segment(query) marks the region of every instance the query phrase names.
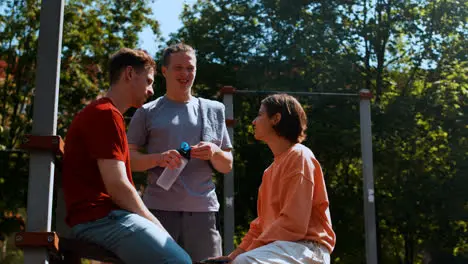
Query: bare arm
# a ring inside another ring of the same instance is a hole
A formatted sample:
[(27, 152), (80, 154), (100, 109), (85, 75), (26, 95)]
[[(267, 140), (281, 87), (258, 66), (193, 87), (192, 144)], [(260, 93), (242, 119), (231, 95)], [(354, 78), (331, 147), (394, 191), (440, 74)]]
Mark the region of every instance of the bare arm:
[(211, 159), (211, 162), (214, 168), (219, 172), (224, 173), (224, 174), (229, 172), (232, 170), (233, 162), (233, 156), (231, 150), (226, 150), (218, 149), (220, 150), (215, 152)]
[(233, 160), (233, 156), (230, 150), (223, 150), (218, 146), (212, 143), (208, 142), (200, 142), (200, 143), (192, 147), (191, 153), (191, 157), (204, 160), (209, 160), (217, 171), (223, 173), (227, 173), (232, 170)]
[(98, 166), (105, 186), (107, 191), (111, 197), (112, 201), (122, 209), (135, 213), (151, 221), (164, 230), (164, 228), (157, 218), (147, 209), (137, 192), (137, 191), (127, 178), (125, 163), (123, 161), (111, 159), (98, 159)]
[(156, 153), (152, 154), (146, 154), (142, 153), (139, 151), (139, 147), (137, 145), (129, 144), (130, 156), (131, 160), (130, 164), (131, 164), (132, 171), (145, 171), (151, 168), (155, 167), (159, 165), (160, 158), (160, 154)]
[(132, 171), (144, 171), (158, 166), (163, 167), (178, 168), (181, 164), (180, 157), (181, 157), (179, 153), (175, 150), (170, 150), (163, 153), (155, 153), (147, 154), (141, 153), (138, 146), (133, 144), (129, 144)]

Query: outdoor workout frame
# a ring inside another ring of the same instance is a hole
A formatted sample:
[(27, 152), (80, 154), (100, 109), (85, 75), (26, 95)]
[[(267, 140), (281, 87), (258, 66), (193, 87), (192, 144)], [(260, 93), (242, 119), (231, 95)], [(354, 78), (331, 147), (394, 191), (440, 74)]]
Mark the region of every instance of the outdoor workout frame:
[(32, 135), (29, 139), (30, 147), (29, 177), (28, 186), (26, 233), (16, 236), (16, 242), (24, 242), (24, 264), (41, 264), (48, 263), (48, 246), (39, 246), (43, 244), (52, 243), (57, 249), (58, 245), (58, 237), (51, 232), (55, 160), (56, 151), (52, 148), (61, 148), (61, 138), (56, 137), (60, 70), (60, 62), (62, 47), (63, 17), (65, 0), (43, 0), (41, 4), (36, 77), (35, 83), (36, 87), (35, 91), (33, 113)]
[[(360, 99), (360, 115), (361, 147), (363, 167), (363, 187), (366, 241), (366, 256), (367, 264), (377, 264), (377, 243), (376, 230), (375, 209), (374, 188), (373, 165), (372, 139), (370, 101), (372, 97), (371, 91), (363, 89), (358, 93), (334, 93), (310, 92), (263, 91), (243, 90), (238, 90), (231, 86), (226, 86), (221, 89), (223, 96), (223, 102), (226, 108), (226, 122), (230, 138), (234, 145), (234, 127), (235, 123), (234, 110), (234, 94), (266, 95), (278, 93), (285, 93), (297, 96), (326, 96), (355, 97)], [(224, 254), (230, 253), (234, 248), (233, 242), (235, 226), (234, 223), (234, 168), (230, 173), (226, 174), (224, 180), (224, 239)]]
[[(41, 3), (40, 22), (34, 104), (32, 132), (30, 138), (30, 163), (29, 172), (26, 232), (16, 236), (16, 240), (24, 245), (24, 264), (43, 264), (48, 263), (48, 246), (52, 245), (57, 248), (58, 237), (51, 232), (52, 204), (54, 181), (55, 155), (63, 147), (60, 137), (56, 137), (61, 53), (62, 47), (62, 36), (63, 28), (64, 0), (43, 0)], [(371, 95), (369, 91), (362, 90), (359, 94), (311, 93), (288, 92), (293, 95), (305, 95), (354, 96), (360, 98), (361, 143), (363, 164), (363, 182), (367, 264), (377, 264), (375, 213), (372, 150), (372, 140), (370, 106)], [(225, 220), (224, 229), (225, 253), (230, 252), (233, 248), (234, 226), (234, 171), (225, 176), (224, 185)], [(233, 105), (233, 96), (237, 93), (259, 93), (261, 92), (236, 90), (231, 87), (224, 87), (223, 90), (228, 129), (232, 141), (234, 139), (233, 128), (234, 124)], [(263, 91), (263, 94), (272, 93)]]

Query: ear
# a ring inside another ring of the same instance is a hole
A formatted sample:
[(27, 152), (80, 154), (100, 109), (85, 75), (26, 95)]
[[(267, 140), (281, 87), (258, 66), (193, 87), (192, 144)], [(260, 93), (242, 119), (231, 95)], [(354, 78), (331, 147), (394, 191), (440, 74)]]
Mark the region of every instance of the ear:
[(281, 113), (276, 113), (276, 115), (275, 113), (271, 119), (273, 124), (273, 125), (277, 125), (280, 121), (281, 119)]
[(129, 66), (127, 66), (124, 71), (124, 75), (126, 80), (128, 80), (128, 81), (132, 79), (135, 73), (133, 67)]
[(165, 66), (161, 66), (161, 72), (164, 77), (166, 77), (167, 67)]

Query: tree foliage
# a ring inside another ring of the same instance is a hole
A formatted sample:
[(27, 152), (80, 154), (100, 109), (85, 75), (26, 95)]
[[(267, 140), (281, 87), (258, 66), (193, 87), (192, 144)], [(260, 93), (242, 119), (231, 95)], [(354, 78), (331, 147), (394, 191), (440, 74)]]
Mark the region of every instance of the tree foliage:
[[(467, 126), (466, 109), (467, 33), (468, 5), (459, 1), (366, 0), (356, 1), (338, 0), (324, 1), (220, 0), (206, 1), (200, 0), (193, 6), (186, 6), (182, 15), (184, 26), (168, 43), (181, 40), (193, 45), (198, 51), (198, 73), (195, 91), (201, 95), (216, 96), (221, 85), (231, 85), (244, 90), (306, 91), (356, 93), (363, 88), (371, 90), (375, 96), (372, 107), (376, 200), (380, 263), (420, 263), (432, 259), (433, 263), (461, 263), (467, 259), (467, 201), (462, 189), (466, 184), (466, 130)], [(334, 263), (361, 263), (365, 261), (362, 185), (358, 100), (354, 98), (318, 96), (308, 98), (300, 96), (300, 100), (306, 108), (310, 120), (307, 144), (315, 152), (324, 167), (331, 205), (331, 215), (339, 239), (333, 255)], [(262, 95), (251, 97), (236, 95), (235, 109), (236, 123), (235, 137), (236, 219), (239, 238), (256, 215), (255, 200), (263, 171), (273, 158), (266, 146), (253, 140), (251, 121), (256, 115)]]
[[(192, 6), (186, 5), (181, 16), (184, 26), (169, 39), (168, 43), (181, 40), (197, 48), (198, 70), (194, 90), (197, 95), (219, 99), (219, 88), (228, 84), (244, 90), (273, 91), (356, 93), (363, 88), (371, 90), (375, 96), (372, 105), (375, 182), (378, 236), (379, 263), (465, 263), (468, 258), (468, 214), (466, 194), (468, 166), (468, 122), (467, 115), (468, 71), (468, 2), (455, 0), (327, 0), (199, 0)], [(150, 18), (149, 1), (72, 0), (66, 2), (60, 87), (59, 134), (64, 136), (74, 114), (108, 86), (106, 62), (109, 55), (121, 46), (136, 47), (138, 40), (137, 33), (148, 26), (158, 33), (158, 22)], [(358, 97), (302, 96), (298, 99), (303, 103), (309, 118), (308, 138), (304, 143), (315, 152), (324, 169), (330, 199), (332, 220), (338, 239), (332, 257), (334, 263), (365, 263), (363, 200)], [(30, 131), (40, 5), (38, 0), (17, 0), (0, 2), (0, 149), (16, 149), (24, 134)], [(256, 213), (256, 195), (263, 171), (273, 159), (266, 145), (253, 140), (251, 122), (258, 110), (263, 95), (236, 95), (235, 108), (236, 125), (234, 138), (235, 148), (236, 242), (242, 237)], [(2, 151), (0, 159), (0, 212), (14, 212), (25, 205), (27, 186), (27, 153)], [(156, 94), (164, 93), (164, 80), (160, 75), (156, 79)], [(217, 177), (218, 191), (222, 195), (222, 177)]]
[[(25, 207), (27, 192), (28, 168), (28, 155), (18, 149), (24, 135), (31, 132), (32, 118), (32, 108), (35, 86), (35, 77), (41, 1), (35, 0), (8, 0), (0, 2), (0, 170), (0, 234), (3, 238), (14, 231), (18, 231), (18, 225), (9, 224), (8, 214), (17, 214), (19, 209)], [(107, 72), (107, 63), (109, 56), (121, 47), (138, 47), (138, 33), (148, 26), (159, 37), (159, 23), (151, 17), (150, 0), (126, 1), (94, 0), (68, 0), (65, 7), (63, 30), (58, 121), (58, 135), (65, 136), (68, 127), (74, 115), (88, 103), (109, 87), (108, 77), (103, 73)]]

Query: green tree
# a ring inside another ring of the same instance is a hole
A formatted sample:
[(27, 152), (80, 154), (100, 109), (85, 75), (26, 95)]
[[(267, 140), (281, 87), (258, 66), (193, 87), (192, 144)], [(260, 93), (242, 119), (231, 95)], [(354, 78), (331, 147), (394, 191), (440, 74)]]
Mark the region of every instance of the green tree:
[[(467, 44), (467, 5), (457, 1), (413, 1), (407, 0), (387, 1), (383, 0), (339, 1), (285, 1), (199, 0), (193, 7), (186, 6), (182, 15), (184, 26), (168, 43), (182, 40), (196, 47), (198, 54), (198, 72), (195, 90), (199, 95), (215, 97), (219, 88), (227, 83), (240, 89), (261, 90), (331, 92), (356, 92), (361, 88), (367, 88), (375, 94), (373, 105), (376, 194), (380, 257), (380, 263), (420, 263), (430, 258), (437, 263), (453, 263), (466, 261), (466, 201), (459, 186), (467, 186), (463, 175), (466, 171), (466, 124), (465, 113)], [(311, 120), (308, 139), (305, 143), (315, 151), (324, 168), (329, 191), (334, 228), (338, 235), (338, 243), (333, 255), (335, 263), (359, 263), (365, 260), (359, 125), (357, 99), (324, 97), (300, 98)], [(236, 95), (235, 112), (237, 122), (235, 135), (236, 217), (239, 238), (255, 215), (255, 201), (262, 171), (273, 159), (265, 146), (253, 140), (251, 122), (259, 106), (260, 95), (253, 99)]]
[[(64, 137), (74, 115), (88, 103), (110, 87), (107, 75), (107, 61), (110, 55), (121, 47), (138, 47), (138, 33), (148, 26), (158, 37), (160, 35), (158, 22), (151, 17), (150, 0), (126, 1), (94, 0), (71, 0), (66, 2), (64, 17), (59, 101), (58, 134)], [(20, 151), (11, 151), (18, 148), (24, 135), (31, 132), (32, 116), (32, 106), (34, 94), (36, 63), (41, 1), (37, 0), (0, 1), (0, 88), (0, 175), (0, 235), (19, 230), (3, 223), (3, 214), (15, 213), (26, 205), (28, 170), (28, 155)]]

